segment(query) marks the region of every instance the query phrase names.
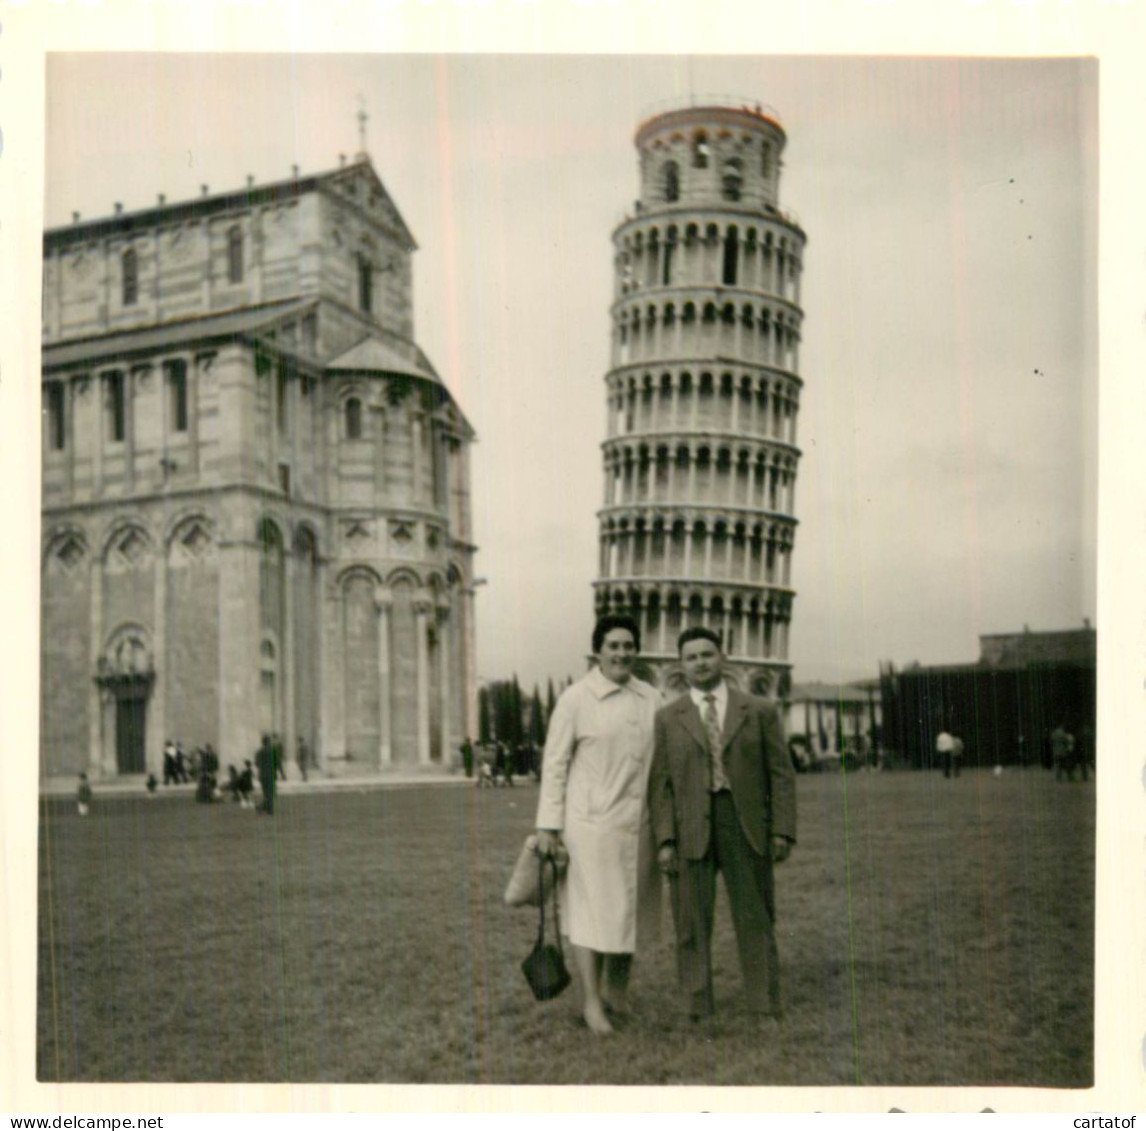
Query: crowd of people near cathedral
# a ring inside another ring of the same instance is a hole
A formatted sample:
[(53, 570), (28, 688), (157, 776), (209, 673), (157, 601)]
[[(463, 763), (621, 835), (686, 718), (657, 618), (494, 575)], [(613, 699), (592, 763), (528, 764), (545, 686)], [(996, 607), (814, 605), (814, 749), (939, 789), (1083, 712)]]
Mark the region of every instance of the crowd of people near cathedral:
[[(245, 759), (241, 769), (229, 763), (225, 781), (220, 779), (220, 759), (211, 744), (185, 752), (181, 741), (166, 740), (163, 753), (163, 787), (194, 783), (196, 802), (206, 804), (222, 801), (230, 801), (263, 814), (273, 815), (278, 781), (287, 779), (284, 763), (284, 745), (279, 734), (264, 734), (252, 758)], [(309, 747), (301, 736), (298, 743), (297, 763), (302, 779), (307, 781), (310, 760)], [(91, 788), (85, 773), (81, 774), (77, 800), (84, 816), (91, 802)], [(147, 794), (153, 797), (159, 792), (159, 783), (152, 772), (146, 779)], [(255, 777), (260, 785), (261, 799), (255, 803)]]

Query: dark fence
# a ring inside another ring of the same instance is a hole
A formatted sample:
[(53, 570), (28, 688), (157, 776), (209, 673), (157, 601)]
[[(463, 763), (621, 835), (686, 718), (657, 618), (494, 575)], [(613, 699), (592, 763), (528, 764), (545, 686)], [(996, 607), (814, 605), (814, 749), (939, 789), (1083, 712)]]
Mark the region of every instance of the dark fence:
[(943, 728), (964, 742), (964, 767), (1004, 765), (1050, 765), (1049, 733), (1060, 723), (1074, 736), (1081, 749), (1093, 762), (1096, 702), (1096, 672), (1093, 665), (1057, 664), (1030, 665), (1020, 669), (995, 669), (982, 667), (915, 669), (897, 672), (890, 667), (881, 673), (882, 743), (893, 763), (914, 768), (936, 768), (935, 741)]

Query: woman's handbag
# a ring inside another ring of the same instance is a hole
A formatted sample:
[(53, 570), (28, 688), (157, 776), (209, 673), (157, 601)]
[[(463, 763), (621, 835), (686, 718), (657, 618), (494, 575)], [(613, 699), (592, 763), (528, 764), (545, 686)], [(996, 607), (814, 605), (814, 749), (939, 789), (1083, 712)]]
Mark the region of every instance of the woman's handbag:
[(547, 944), (545, 940), (545, 899), (540, 897), (540, 917), (538, 938), (531, 952), (522, 964), (522, 970), (536, 999), (540, 1001), (550, 1000), (560, 995), (571, 982), (571, 977), (566, 967), (561, 944), (556, 887), (556, 861), (551, 857), (543, 857), (539, 859), (538, 893), (545, 887), (545, 869), (547, 862), (553, 870), (554, 880), (550, 888), (553, 900), (553, 936), (557, 942)]
[(531, 833), (526, 839), (515, 863), (513, 871), (504, 894), (504, 902), (510, 906), (538, 906), (549, 895), (567, 864), (568, 856), (563, 846), (559, 846), (554, 858), (555, 868), (544, 876), (544, 881), (540, 886), (536, 879), (537, 837)]

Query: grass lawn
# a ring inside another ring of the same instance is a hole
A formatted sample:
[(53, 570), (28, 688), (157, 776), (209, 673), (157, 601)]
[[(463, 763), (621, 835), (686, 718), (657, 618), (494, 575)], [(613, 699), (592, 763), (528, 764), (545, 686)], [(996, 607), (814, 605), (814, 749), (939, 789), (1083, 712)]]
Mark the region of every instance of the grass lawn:
[(535, 786), (507, 790), (437, 787), (287, 795), (272, 820), (228, 804), (204, 807), (184, 798), (97, 800), (91, 816), (80, 820), (70, 802), (41, 805), (38, 977), (38, 1076), (45, 1081), (298, 1081), (594, 1084), (971, 1085), (1088, 1086), (1093, 1074), (1094, 785), (1058, 783), (1044, 770), (1011, 771), (1000, 777), (970, 771), (957, 780), (916, 772), (812, 776), (799, 778), (800, 843), (777, 877), (780, 954), (787, 1013), (778, 1042), (762, 1043), (742, 1009), (737, 961), (723, 888), (718, 900), (716, 961), (717, 1021), (708, 1029), (693, 1028), (678, 1013), (671, 925), (666, 904), (662, 939), (638, 954), (633, 983), (634, 1018), (612, 1038), (597, 1041), (577, 1023), (575, 991), (545, 1005), (535, 1003), (518, 968), (536, 936), (535, 912), (503, 906), (503, 887), (537, 804)]

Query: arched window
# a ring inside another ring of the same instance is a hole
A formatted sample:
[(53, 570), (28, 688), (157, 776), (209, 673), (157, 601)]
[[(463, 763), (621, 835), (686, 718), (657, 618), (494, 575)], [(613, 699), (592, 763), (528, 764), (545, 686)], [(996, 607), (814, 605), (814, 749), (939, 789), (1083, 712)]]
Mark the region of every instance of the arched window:
[(163, 363), (167, 378), (169, 405), (168, 420), (172, 432), (185, 432), (188, 428), (188, 410), (187, 365), (183, 359), (174, 359)]
[(362, 407), (360, 399), (356, 397), (350, 397), (345, 404), (346, 438), (350, 440), (360, 440), (362, 435)]
[(64, 386), (62, 382), (55, 381), (46, 384), (48, 427), (48, 442), (51, 450), (60, 451), (65, 447), (65, 409)]
[(358, 277), (358, 290), (359, 310), (370, 315), (373, 311), (373, 268), (369, 259), (364, 254), (359, 254), (357, 259)]
[(707, 137), (705, 133), (701, 132), (695, 135), (693, 141), (693, 166), (696, 168), (707, 168), (709, 160), (709, 147)]
[(238, 225), (234, 225), (228, 230), (227, 244), (228, 281), (232, 284), (241, 283), (243, 278), (243, 242), (241, 230)]
[(138, 261), (135, 249), (129, 248), (123, 252), (121, 260), (122, 270), (122, 302), (124, 306), (134, 305), (138, 299)]
[(122, 371), (116, 370), (104, 374), (106, 436), (110, 442), (124, 442), (126, 429), (126, 404), (124, 375)]
[(663, 186), (664, 198), (666, 202), (674, 202), (678, 200), (680, 191), (679, 174), (679, 167), (675, 161), (668, 161), (664, 167), (663, 174)]
[(731, 201), (739, 201), (741, 197), (742, 175), (742, 164), (739, 158), (732, 157), (725, 162), (722, 173), (722, 187), (724, 199)]
[(724, 285), (733, 285), (737, 284), (739, 247), (738, 230), (733, 226), (728, 229), (724, 242), (722, 279)]

